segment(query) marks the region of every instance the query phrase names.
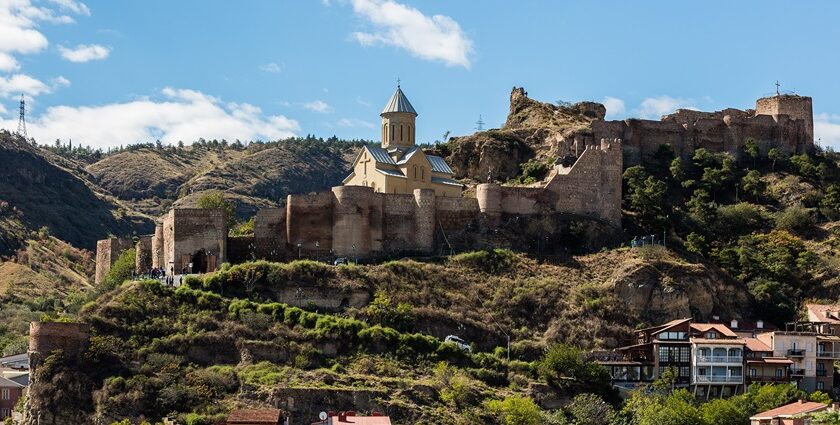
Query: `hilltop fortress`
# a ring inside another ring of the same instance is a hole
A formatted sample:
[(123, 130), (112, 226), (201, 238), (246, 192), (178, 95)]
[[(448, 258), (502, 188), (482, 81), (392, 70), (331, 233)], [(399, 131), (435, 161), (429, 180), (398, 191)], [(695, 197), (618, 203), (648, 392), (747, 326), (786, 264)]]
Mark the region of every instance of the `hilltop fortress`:
[[(344, 256), (363, 259), (435, 254), (472, 249), (506, 246), (522, 250), (547, 251), (609, 233), (620, 234), (622, 173), (625, 167), (650, 159), (664, 144), (669, 144), (677, 155), (688, 157), (699, 147), (740, 157), (747, 139), (755, 139), (764, 154), (773, 146), (789, 154), (813, 150), (813, 116), (810, 97), (782, 95), (757, 100), (755, 110), (728, 109), (712, 113), (682, 109), (657, 121), (633, 119), (605, 122), (605, 106), (589, 101), (565, 108), (577, 112), (589, 126), (542, 136), (540, 142), (550, 147), (551, 154), (559, 157), (544, 181), (529, 186), (504, 186), (491, 182), (475, 185), (474, 196), (463, 195), (459, 179), (468, 176), (459, 166), (450, 166), (444, 158), (425, 152), (415, 145), (415, 110), (399, 86), (381, 114), (382, 147), (362, 147), (343, 186), (333, 187), (330, 192), (288, 195), (284, 208), (265, 208), (256, 213), (253, 236), (230, 237), (221, 210), (174, 208), (157, 223), (155, 234), (141, 237), (136, 243), (136, 268), (141, 273), (153, 268), (165, 268), (169, 272), (203, 273), (216, 270), (223, 262), (237, 263), (255, 259), (282, 260)], [(527, 127), (528, 122), (512, 122), (524, 109), (537, 105), (549, 114), (569, 113), (556, 107), (530, 100), (523, 88), (515, 88), (511, 94), (511, 112), (505, 127)], [(97, 284), (105, 277), (120, 251), (131, 242), (115, 237), (97, 243)], [(468, 160), (483, 164), (484, 149)], [(493, 164), (484, 164), (483, 172), (492, 174)], [(503, 160), (516, 161), (509, 153)]]

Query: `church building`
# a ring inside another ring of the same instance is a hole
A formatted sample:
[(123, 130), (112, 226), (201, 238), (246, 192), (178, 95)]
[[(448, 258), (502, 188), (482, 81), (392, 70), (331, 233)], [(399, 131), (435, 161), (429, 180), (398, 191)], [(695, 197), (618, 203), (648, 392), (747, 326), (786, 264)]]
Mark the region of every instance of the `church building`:
[(442, 157), (425, 154), (415, 143), (417, 113), (399, 86), (380, 115), (382, 119), (381, 134), (381, 147), (364, 147), (359, 153), (354, 161), (351, 174), (343, 181), (343, 186), (365, 186), (373, 188), (374, 192), (402, 194), (412, 194), (415, 189), (433, 189), (437, 196), (459, 197), (464, 185), (452, 179), (453, 171)]

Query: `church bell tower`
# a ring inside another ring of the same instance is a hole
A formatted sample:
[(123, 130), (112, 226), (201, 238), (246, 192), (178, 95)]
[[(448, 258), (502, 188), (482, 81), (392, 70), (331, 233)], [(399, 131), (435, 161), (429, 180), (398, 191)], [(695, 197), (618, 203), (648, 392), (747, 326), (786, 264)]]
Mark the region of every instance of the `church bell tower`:
[(388, 102), (380, 115), (382, 118), (381, 139), (383, 148), (405, 148), (414, 146), (416, 142), (415, 137), (416, 131), (415, 122), (418, 115), (398, 84), (397, 89)]

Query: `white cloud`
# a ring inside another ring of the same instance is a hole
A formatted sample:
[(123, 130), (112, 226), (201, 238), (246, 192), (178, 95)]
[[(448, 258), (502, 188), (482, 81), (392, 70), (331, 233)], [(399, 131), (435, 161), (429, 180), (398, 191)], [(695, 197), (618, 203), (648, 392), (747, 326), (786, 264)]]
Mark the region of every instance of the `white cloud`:
[(59, 6), (61, 10), (81, 15), (90, 16), (91, 14), (89, 8), (83, 3), (78, 1), (72, 0), (49, 0), (50, 2), (55, 4)]
[(840, 150), (840, 114), (833, 114), (821, 113), (814, 116), (814, 138), (819, 140), (819, 143), (824, 147), (830, 146), (835, 150)]
[(370, 102), (363, 99), (359, 96), (357, 96), (356, 101), (358, 104), (363, 106), (370, 107), (371, 105), (371, 103)]
[(643, 100), (640, 106), (636, 111), (637, 115), (641, 118), (648, 119), (660, 119), (662, 115), (670, 114), (678, 109), (697, 109), (692, 100), (688, 99), (675, 98), (665, 95), (653, 98), (647, 98)]
[(625, 110), (625, 104), (623, 100), (615, 97), (605, 96), (602, 102), (606, 108), (606, 115), (610, 117), (616, 117), (624, 114)]
[(344, 127), (354, 128), (358, 127), (369, 128), (373, 128), (376, 126), (369, 122), (360, 119), (350, 118), (341, 118), (336, 124), (337, 126)]
[[(29, 135), (42, 143), (50, 142), (56, 139), (70, 139), (97, 148), (103, 148), (138, 142), (146, 142), (158, 139), (171, 143), (182, 141), (189, 143), (201, 137), (234, 140), (276, 139), (294, 136), (301, 130), (297, 121), (281, 115), (265, 115), (258, 107), (244, 103), (224, 103), (221, 99), (193, 90), (167, 88), (161, 91), (164, 99), (157, 101), (146, 99), (96, 106), (62, 106), (50, 107), (41, 115), (30, 120), (27, 127)], [(5, 121), (0, 120), (0, 128), (15, 129), (17, 121), (10, 119)]]
[(265, 72), (274, 73), (280, 73), (282, 70), (282, 65), (275, 63), (272, 62), (261, 66), (260, 69)]
[(28, 96), (37, 96), (41, 94), (52, 92), (52, 87), (41, 81), (35, 78), (25, 74), (15, 74), (7, 78), (0, 76), (0, 98), (5, 97), (15, 97), (22, 93)]
[(9, 54), (0, 52), (0, 71), (10, 72), (19, 69), (19, 64), (15, 58)]
[(107, 47), (95, 44), (88, 45), (78, 45), (74, 48), (67, 48), (63, 46), (59, 46), (58, 48), (63, 58), (72, 62), (82, 63), (94, 60), (101, 60), (107, 58), (111, 50)]
[(332, 107), (327, 103), (320, 100), (316, 100), (314, 101), (305, 103), (303, 106), (307, 109), (315, 112), (322, 113), (327, 113), (332, 111)]
[(61, 86), (66, 87), (70, 85), (71, 84), (69, 80), (62, 76), (59, 76), (53, 79), (53, 86), (55, 87), (59, 87)]
[(353, 32), (353, 38), (363, 46), (388, 45), (403, 49), (422, 59), (442, 62), (449, 66), (461, 66), (469, 68), (471, 63), (471, 57), (474, 53), (472, 40), (468, 38), (454, 19), (444, 15), (427, 16), (417, 9), (393, 0), (352, 0), (354, 12), (359, 16), (367, 20), (374, 28), (370, 32)]
[(0, 104), (0, 115), (6, 114), (8, 112), (7, 110), (3, 104)]

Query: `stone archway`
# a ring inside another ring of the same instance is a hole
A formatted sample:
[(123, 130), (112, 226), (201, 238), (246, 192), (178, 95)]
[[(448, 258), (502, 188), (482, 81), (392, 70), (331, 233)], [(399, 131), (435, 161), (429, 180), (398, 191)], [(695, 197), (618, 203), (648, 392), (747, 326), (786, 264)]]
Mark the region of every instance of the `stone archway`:
[(208, 256), (204, 249), (197, 251), (192, 257), (191, 259), (192, 269), (189, 271), (194, 274), (200, 274), (208, 272)]

